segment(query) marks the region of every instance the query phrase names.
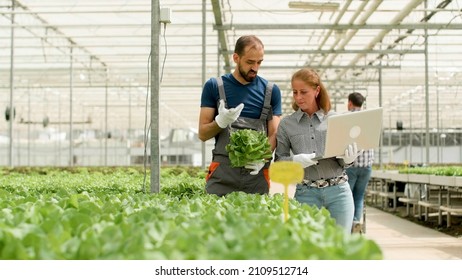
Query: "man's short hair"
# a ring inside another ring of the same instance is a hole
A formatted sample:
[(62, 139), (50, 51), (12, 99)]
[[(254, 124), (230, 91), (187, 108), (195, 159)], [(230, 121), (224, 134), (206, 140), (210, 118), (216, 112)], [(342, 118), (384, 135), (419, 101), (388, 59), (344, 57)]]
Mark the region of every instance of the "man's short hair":
[(361, 94), (357, 92), (352, 92), (354, 93), (350, 93), (348, 97), (348, 100), (351, 101), (353, 105), (357, 107), (361, 107), (363, 104), (365, 100), (365, 97)]
[(262, 42), (257, 36), (253, 35), (244, 35), (239, 38), (236, 43), (234, 52), (240, 56), (244, 56), (245, 48), (248, 46), (254, 46), (254, 47), (258, 46), (264, 48), (264, 46)]

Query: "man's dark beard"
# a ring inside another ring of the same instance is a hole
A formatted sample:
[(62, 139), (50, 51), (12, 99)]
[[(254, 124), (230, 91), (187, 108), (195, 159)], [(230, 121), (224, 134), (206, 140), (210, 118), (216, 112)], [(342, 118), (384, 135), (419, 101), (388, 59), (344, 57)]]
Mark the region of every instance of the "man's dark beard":
[(244, 71), (243, 72), (239, 66), (239, 71), (240, 75), (244, 78), (244, 80), (248, 82), (252, 82), (256, 77), (257, 76), (250, 78), (249, 76), (248, 78), (248, 73), (252, 72), (256, 74), (258, 73), (252, 70), (250, 70), (250, 71), (246, 73)]

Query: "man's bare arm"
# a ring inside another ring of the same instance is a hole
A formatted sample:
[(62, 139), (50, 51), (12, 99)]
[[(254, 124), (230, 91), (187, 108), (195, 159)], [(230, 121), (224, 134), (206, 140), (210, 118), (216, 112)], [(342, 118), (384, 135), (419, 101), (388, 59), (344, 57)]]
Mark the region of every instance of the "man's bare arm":
[(221, 129), (215, 121), (215, 108), (202, 107), (200, 111), (199, 122), (199, 139), (202, 141), (206, 141), (216, 136), (221, 130)]
[(272, 120), (268, 121), (268, 138), (271, 146), (273, 152), (276, 147), (276, 137), (277, 129), (279, 125), (281, 117), (279, 116), (274, 116), (273, 115)]

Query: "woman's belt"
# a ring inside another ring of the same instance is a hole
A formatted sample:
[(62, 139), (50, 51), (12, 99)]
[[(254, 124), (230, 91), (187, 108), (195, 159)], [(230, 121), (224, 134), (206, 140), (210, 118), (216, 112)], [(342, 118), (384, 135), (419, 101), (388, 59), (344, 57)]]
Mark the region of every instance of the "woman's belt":
[(304, 179), (302, 182), (303, 185), (311, 187), (322, 188), (342, 184), (348, 181), (348, 177), (346, 174), (342, 174), (342, 175), (337, 177), (326, 179), (321, 179), (313, 181), (312, 180)]

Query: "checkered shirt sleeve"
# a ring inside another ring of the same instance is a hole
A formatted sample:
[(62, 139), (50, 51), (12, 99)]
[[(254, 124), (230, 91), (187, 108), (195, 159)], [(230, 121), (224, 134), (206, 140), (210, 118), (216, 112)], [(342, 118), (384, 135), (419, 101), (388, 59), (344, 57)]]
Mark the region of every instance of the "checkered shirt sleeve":
[(374, 150), (372, 149), (368, 150), (366, 150), (361, 154), (357, 157), (353, 164), (354, 167), (368, 167), (372, 166), (374, 159)]

